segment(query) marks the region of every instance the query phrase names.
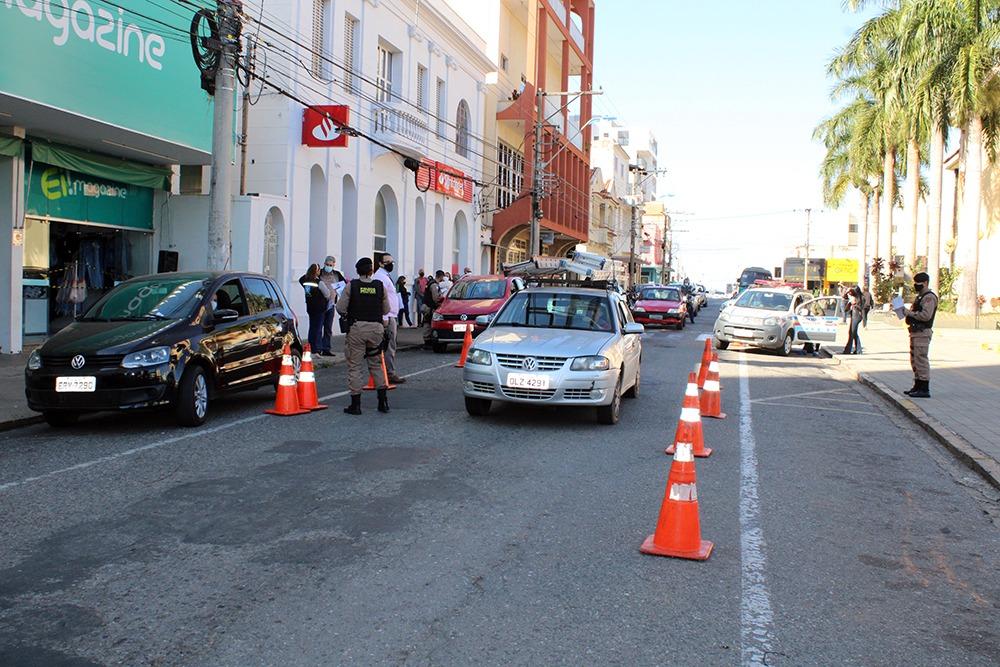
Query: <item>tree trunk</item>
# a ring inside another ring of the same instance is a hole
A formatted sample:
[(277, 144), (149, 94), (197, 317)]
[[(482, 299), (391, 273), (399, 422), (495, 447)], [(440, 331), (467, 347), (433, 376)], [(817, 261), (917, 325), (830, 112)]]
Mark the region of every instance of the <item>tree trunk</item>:
[(930, 288), (937, 293), (939, 284), (941, 228), (942, 210), (943, 174), (943, 163), (945, 143), (944, 129), (935, 121), (931, 139), (930, 154), (929, 184), (927, 222), (927, 271), (930, 277)]
[(914, 137), (908, 141), (906, 162), (907, 178), (906, 184), (907, 192), (907, 200), (906, 204), (910, 219), (910, 236), (909, 249), (906, 263), (910, 266), (917, 264), (917, 248), (918, 218), (920, 183), (920, 145)]
[(863, 213), (858, 231), (858, 260), (859, 264), (858, 273), (858, 285), (864, 285), (867, 281), (867, 242), (868, 228), (871, 204), (871, 195), (858, 191), (862, 198), (862, 205)]
[(878, 253), (887, 268), (893, 258), (892, 248), (893, 244), (892, 227), (895, 198), (895, 149), (887, 150), (883, 158), (883, 180), (881, 210), (879, 223), (880, 227)]
[(957, 310), (958, 315), (975, 315), (978, 305), (977, 273), (978, 269), (979, 223), (982, 199), (982, 153), (983, 125), (981, 116), (973, 116), (968, 125), (965, 158), (965, 178), (956, 252), (957, 260), (961, 273), (958, 279)]
[(871, 226), (873, 233), (872, 243), (870, 244), (872, 257), (879, 257), (879, 250), (881, 239), (881, 190), (877, 187), (873, 193), (872, 197), (871, 216), (872, 214)]

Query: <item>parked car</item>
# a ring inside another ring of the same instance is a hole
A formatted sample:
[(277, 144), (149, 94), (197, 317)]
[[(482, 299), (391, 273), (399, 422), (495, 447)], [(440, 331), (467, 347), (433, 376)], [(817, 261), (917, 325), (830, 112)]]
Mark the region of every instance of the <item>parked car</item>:
[(836, 335), (836, 327), (842, 313), (842, 299), (838, 296), (813, 298), (810, 293), (800, 289), (787, 287), (759, 287), (747, 289), (728, 306), (721, 311), (714, 325), (714, 344), (717, 349), (727, 349), (731, 342), (737, 342), (757, 347), (774, 350), (783, 356), (787, 356), (796, 344), (803, 344), (812, 349), (823, 342), (834, 342)]
[(25, 390), (29, 408), (40, 412), (52, 426), (72, 425), (82, 413), (172, 406), (179, 424), (192, 427), (206, 422), (211, 399), (223, 392), (277, 384), (284, 346), (289, 344), (293, 362), (297, 371), (301, 352), (296, 319), (278, 285), (267, 276), (247, 273), (190, 272), (157, 274), (131, 279), (113, 288), (80, 318), (51, 337), (30, 354), (25, 372)]
[(477, 317), (484, 315), (495, 315), (512, 294), (526, 287), (522, 278), (497, 275), (487, 275), (477, 276), (467, 275), (455, 283), (444, 300), (432, 315), (432, 345), (435, 352), (444, 353), (450, 344), (462, 345), (466, 329), (470, 324), (474, 326), (472, 334), (475, 339), (486, 327), (475, 324)]
[(687, 315), (686, 299), (677, 288), (666, 286), (642, 287), (639, 297), (632, 309), (635, 321), (644, 325), (673, 326), (679, 330), (684, 328)]
[(463, 389), (467, 411), (474, 416), (487, 415), (493, 401), (545, 405), (596, 406), (598, 422), (612, 425), (619, 421), (621, 396), (636, 397), (640, 386), (641, 338), (644, 328), (634, 320), (622, 297), (614, 290), (573, 287), (531, 287), (513, 295), (494, 318), (480, 317), (478, 322), (488, 326), (470, 350), (463, 373)]

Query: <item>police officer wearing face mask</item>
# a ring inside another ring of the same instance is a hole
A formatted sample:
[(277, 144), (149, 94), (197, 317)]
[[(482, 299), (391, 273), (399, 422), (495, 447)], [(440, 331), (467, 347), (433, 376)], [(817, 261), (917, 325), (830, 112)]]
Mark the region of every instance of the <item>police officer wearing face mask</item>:
[(384, 317), (390, 312), (390, 305), (382, 283), (372, 277), (373, 261), (365, 256), (356, 263), (358, 277), (350, 282), (336, 306), (341, 317), (346, 317), (350, 324), (345, 343), (345, 351), (348, 368), (348, 381), (351, 403), (344, 411), (353, 415), (361, 414), (361, 395), (366, 379), (364, 371), (366, 366), (369, 374), (374, 378), (378, 396), (378, 411), (388, 412), (386, 379), (382, 370), (380, 349), (385, 331)]
[(905, 319), (909, 331), (910, 341), (910, 357), (914, 378), (914, 386), (905, 393), (914, 398), (929, 398), (929, 379), (930, 367), (928, 355), (934, 321), (938, 304), (938, 297), (929, 288), (929, 275), (923, 271), (914, 275), (914, 286), (916, 297)]

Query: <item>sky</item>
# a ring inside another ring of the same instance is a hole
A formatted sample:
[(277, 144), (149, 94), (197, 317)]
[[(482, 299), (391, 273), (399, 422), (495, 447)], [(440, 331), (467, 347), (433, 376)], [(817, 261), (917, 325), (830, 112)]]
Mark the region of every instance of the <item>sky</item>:
[(675, 239), (681, 266), (693, 279), (715, 288), (735, 280), (744, 266), (774, 267), (805, 239), (805, 208), (812, 208), (811, 244), (846, 243), (846, 212), (824, 212), (818, 170), (824, 150), (810, 135), (818, 122), (835, 111), (825, 67), (837, 48), (846, 42), (867, 16), (844, 11), (841, 0), (718, 0), (710, 3), (685, 0), (596, 0), (594, 85), (606, 92), (595, 99), (594, 113), (616, 116), (622, 124), (648, 126), (658, 138), (660, 166), (670, 171), (659, 179), (660, 197), (675, 214)]

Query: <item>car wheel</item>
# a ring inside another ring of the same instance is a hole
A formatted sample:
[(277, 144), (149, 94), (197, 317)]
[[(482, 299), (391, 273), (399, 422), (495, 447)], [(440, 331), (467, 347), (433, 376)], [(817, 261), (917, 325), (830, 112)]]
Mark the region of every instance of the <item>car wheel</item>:
[(637, 367), (635, 377), (635, 381), (632, 387), (625, 392), (624, 397), (629, 398), (636, 398), (639, 396), (641, 380), (641, 359), (640, 363)]
[(208, 414), (209, 396), (208, 381), (204, 369), (196, 364), (188, 367), (184, 373), (179, 384), (175, 401), (175, 412), (178, 423), (183, 426), (199, 426), (206, 421)]
[(791, 353), (793, 346), (793, 337), (791, 332), (788, 332), (783, 340), (782, 347), (777, 350), (777, 351), (780, 356), (787, 357)]
[(714, 348), (721, 350), (726, 350), (729, 346), (729, 341), (720, 340), (719, 338), (714, 338)]
[(491, 407), (492, 401), (488, 399), (475, 398), (471, 397), (465, 397), (465, 406), (469, 415), (477, 417), (485, 416), (489, 414)]
[(80, 414), (76, 412), (68, 411), (44, 411), (43, 418), (49, 426), (59, 428), (68, 427), (76, 424), (79, 418)]
[(432, 344), (432, 348), (434, 352), (439, 354), (447, 352), (447, 344), (436, 342)]
[(618, 423), (620, 415), (622, 375), (620, 372), (619, 378), (614, 391), (612, 401), (608, 406), (597, 406), (597, 419), (599, 423), (607, 425), (614, 425)]

